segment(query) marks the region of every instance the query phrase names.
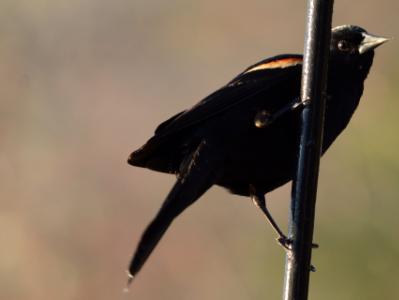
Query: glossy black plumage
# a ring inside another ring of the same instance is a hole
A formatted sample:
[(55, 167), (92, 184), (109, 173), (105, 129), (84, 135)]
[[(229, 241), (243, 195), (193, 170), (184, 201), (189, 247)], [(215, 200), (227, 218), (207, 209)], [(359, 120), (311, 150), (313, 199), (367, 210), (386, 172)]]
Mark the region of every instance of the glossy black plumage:
[[(140, 149), (132, 153), (128, 162), (132, 165), (151, 169), (162, 172), (177, 174), (178, 179), (155, 218), (147, 228), (141, 239), (129, 269), (131, 276), (136, 275), (174, 218), (197, 199), (214, 184), (225, 187), (235, 194), (250, 196), (251, 186), (259, 193), (264, 194), (291, 180), (293, 176), (296, 163), (296, 155), (298, 147), (300, 106), (293, 106), (299, 99), (302, 56), (288, 54), (273, 57), (262, 61), (248, 68), (223, 87), (210, 95), (190, 109), (179, 113), (158, 126), (153, 137)], [(361, 27), (345, 25), (333, 29), (329, 64), (323, 153), (347, 125), (358, 104), (363, 91), (363, 83), (372, 64), (375, 48), (387, 40), (367, 34)], [(257, 122), (260, 115), (276, 117), (272, 123), (261, 126), (262, 122)]]

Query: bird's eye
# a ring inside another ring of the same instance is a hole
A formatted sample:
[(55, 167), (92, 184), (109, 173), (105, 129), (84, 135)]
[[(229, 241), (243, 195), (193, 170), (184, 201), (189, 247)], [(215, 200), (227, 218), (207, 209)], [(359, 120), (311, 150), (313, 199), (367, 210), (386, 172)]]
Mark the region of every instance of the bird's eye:
[(342, 40), (338, 42), (338, 49), (342, 51), (349, 51), (350, 49), (350, 45), (347, 41), (343, 40)]

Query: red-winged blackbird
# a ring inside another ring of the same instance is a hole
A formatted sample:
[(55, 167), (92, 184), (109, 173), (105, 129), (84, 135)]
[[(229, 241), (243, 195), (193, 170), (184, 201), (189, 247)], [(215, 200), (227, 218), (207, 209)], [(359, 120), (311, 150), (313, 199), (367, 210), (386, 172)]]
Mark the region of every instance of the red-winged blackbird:
[[(264, 194), (290, 181), (294, 175), (299, 139), (300, 102), (299, 98), (302, 66), (302, 55), (285, 54), (266, 59), (248, 68), (223, 87), (210, 95), (191, 108), (175, 115), (158, 126), (153, 137), (140, 149), (132, 153), (128, 160), (129, 164), (162, 172), (177, 174), (177, 181), (154, 219), (143, 233), (129, 269), (131, 279), (137, 274), (175, 217), (195, 201), (214, 184), (227, 188), (234, 194), (252, 197), (256, 205), (262, 209), (280, 235), (280, 242), (284, 245), (285, 237), (271, 218), (266, 208)], [(348, 124), (358, 104), (363, 91), (363, 84), (373, 63), (374, 49), (388, 40), (369, 34), (362, 28), (350, 25), (333, 28), (331, 37), (324, 134), (322, 149), (323, 153)]]

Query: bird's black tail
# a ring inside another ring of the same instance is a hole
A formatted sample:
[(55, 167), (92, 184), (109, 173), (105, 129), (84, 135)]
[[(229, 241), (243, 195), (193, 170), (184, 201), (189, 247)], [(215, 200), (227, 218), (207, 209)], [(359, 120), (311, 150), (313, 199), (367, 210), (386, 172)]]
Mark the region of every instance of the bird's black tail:
[(177, 181), (167, 197), (158, 213), (151, 223), (147, 227), (142, 236), (132, 260), (129, 269), (129, 275), (132, 279), (140, 270), (160, 240), (167, 229), (175, 218), (189, 206), (193, 203), (208, 189), (212, 186), (215, 181), (217, 173), (217, 157), (210, 147), (204, 140), (197, 148), (182, 164), (180, 175)]

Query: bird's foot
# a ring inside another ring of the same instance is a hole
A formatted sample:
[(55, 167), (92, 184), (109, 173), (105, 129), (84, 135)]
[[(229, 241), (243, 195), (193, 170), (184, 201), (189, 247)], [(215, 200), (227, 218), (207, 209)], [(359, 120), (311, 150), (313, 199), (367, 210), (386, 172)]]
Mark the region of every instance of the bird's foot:
[[(287, 250), (291, 250), (292, 248), (293, 240), (289, 238), (288, 238), (284, 235), (281, 236), (277, 238), (276, 239), (280, 246)], [(315, 249), (319, 248), (319, 245), (315, 243), (312, 243), (312, 248)]]
[(283, 235), (284, 236), (281, 236), (277, 238), (276, 239), (280, 246), (281, 246), (286, 250), (291, 250), (292, 248), (292, 243), (293, 243), (292, 239), (290, 239)]

